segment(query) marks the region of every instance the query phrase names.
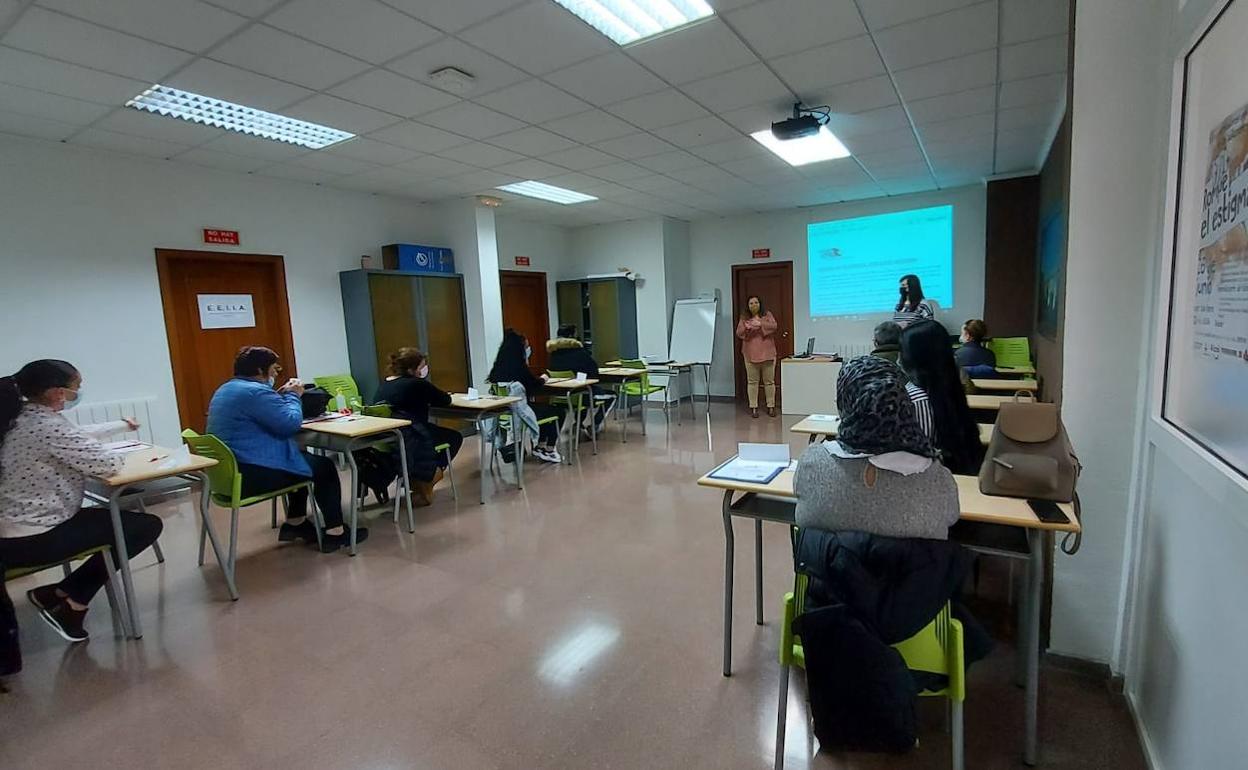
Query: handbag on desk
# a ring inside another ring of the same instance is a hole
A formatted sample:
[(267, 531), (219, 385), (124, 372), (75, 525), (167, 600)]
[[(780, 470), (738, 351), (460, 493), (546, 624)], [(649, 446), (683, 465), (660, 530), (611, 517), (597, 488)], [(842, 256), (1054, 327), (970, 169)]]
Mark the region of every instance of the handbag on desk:
[[(1019, 393), (1010, 401), (1001, 403), (996, 424), (979, 473), (979, 488), (984, 494), (1055, 502), (1074, 503), (1077, 521), (1080, 514), (1076, 484), (1081, 468), (1061, 419), (1059, 407), (1055, 404), (1037, 402), (1031, 393)], [(1072, 554), (1079, 549), (1079, 536), (1077, 532), (1069, 548), (1070, 536), (1063, 544), (1063, 550)]]

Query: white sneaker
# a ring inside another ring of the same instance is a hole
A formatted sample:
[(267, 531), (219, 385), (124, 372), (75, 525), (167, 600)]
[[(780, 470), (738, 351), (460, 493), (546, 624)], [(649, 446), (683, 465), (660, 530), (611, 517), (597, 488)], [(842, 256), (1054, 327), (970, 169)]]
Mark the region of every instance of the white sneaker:
[(533, 451), (534, 456), (542, 461), (553, 464), (562, 462), (562, 459), (556, 450), (550, 449), (543, 447), (536, 447)]

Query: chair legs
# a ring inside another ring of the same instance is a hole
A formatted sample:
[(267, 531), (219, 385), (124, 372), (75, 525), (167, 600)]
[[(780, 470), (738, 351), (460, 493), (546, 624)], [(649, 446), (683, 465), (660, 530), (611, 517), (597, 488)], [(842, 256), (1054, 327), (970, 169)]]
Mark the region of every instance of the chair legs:
[(119, 584), (118, 565), (113, 549), (109, 548), (105, 553), (106, 565), (108, 569), (108, 579), (104, 585), (110, 609), (110, 614), (115, 634), (124, 637), (129, 636), (129, 622), (121, 607), (118, 598), (122, 590)]
[(952, 764), (953, 770), (965, 770), (965, 757), (963, 713), (963, 702), (951, 699), (952, 723), (952, 733), (951, 737), (952, 749)]
[(777, 714), (777, 723), (775, 745), (775, 755), (774, 766), (775, 770), (782, 770), (784, 762), (789, 680), (790, 676), (790, 666), (782, 664), (780, 675), (779, 698)]
[(453, 464), (453, 459), (448, 448), (445, 452), (447, 459), (447, 465), (446, 470), (449, 477), (454, 501), (458, 503), (458, 494), (454, 475)]
[(158, 540), (153, 542), (152, 547), (153, 551), (158, 563), (163, 564), (166, 560)]
[(271, 502), (271, 528), (274, 529), (278, 528), (277, 513), (277, 498), (274, 498)]

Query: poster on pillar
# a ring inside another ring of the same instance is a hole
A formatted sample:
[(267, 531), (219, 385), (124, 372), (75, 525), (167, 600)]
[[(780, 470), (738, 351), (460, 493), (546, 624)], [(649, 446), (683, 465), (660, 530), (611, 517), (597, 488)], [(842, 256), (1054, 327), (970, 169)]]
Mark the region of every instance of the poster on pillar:
[(1187, 53), (1183, 63), (1182, 112), (1177, 125), (1182, 132), (1175, 172), (1173, 246), (1167, 340), (1161, 416), (1230, 469), (1248, 481), (1248, 339), (1248, 84), (1242, 77), (1242, 41), (1248, 34), (1248, 0), (1232, 0)]

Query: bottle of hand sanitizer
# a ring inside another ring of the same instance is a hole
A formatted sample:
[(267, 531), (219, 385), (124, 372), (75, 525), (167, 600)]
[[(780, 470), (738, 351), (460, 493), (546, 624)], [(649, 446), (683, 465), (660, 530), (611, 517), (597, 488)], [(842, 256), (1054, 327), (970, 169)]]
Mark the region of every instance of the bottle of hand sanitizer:
[(344, 392), (341, 388), (337, 390), (335, 398), (335, 410), (341, 413), (347, 409), (347, 400)]

